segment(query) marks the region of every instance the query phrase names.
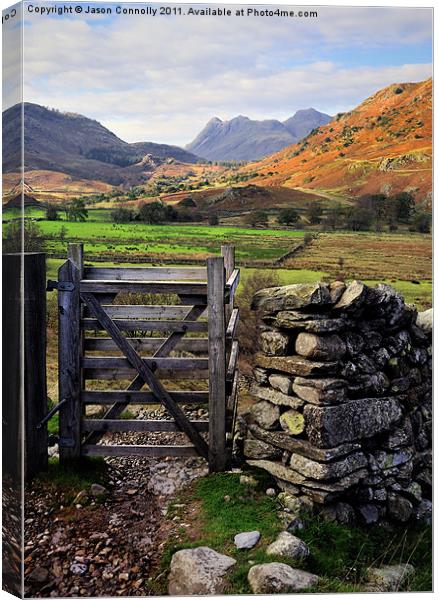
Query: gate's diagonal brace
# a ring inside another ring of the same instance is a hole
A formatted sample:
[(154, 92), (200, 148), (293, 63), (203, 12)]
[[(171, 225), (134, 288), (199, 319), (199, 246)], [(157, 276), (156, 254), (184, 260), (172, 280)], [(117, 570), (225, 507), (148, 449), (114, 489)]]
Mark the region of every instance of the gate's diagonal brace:
[(81, 296), (84, 301), (130, 363), (137, 371), (145, 383), (147, 383), (151, 390), (160, 402), (164, 404), (174, 419), (179, 428), (187, 435), (201, 455), (208, 460), (208, 447), (205, 441), (154, 374), (154, 373), (145, 363), (136, 351), (122, 334), (118, 327), (107, 314), (92, 293), (82, 293)]
[[(173, 332), (163, 343), (154, 354), (152, 358), (163, 357), (168, 356), (185, 334), (185, 332)], [(102, 419), (115, 419), (125, 410), (130, 402), (114, 403), (104, 415)], [(202, 315), (205, 310), (205, 305), (196, 305), (191, 308), (182, 321), (189, 321), (196, 320)], [(145, 382), (141, 376), (137, 375), (127, 388), (127, 391), (139, 391), (143, 386)], [(96, 444), (103, 436), (103, 432), (91, 432), (84, 441), (85, 444)], [(150, 369), (154, 372), (155, 369)]]
[(51, 418), (51, 417), (59, 411), (62, 406), (68, 402), (68, 398), (65, 398), (62, 400), (50, 410), (36, 426), (37, 430), (41, 429)]

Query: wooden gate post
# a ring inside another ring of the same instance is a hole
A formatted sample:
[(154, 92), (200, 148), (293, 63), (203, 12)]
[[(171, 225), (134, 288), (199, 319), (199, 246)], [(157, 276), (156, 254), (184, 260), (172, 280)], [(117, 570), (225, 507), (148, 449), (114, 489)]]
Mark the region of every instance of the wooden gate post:
[(82, 280), (83, 275), (84, 257), (83, 259), (84, 251), (84, 243), (68, 243), (68, 257), (72, 263), (76, 266), (79, 271), (79, 275)]
[(21, 313), (22, 309), (22, 278), (21, 274), (22, 264), (22, 255), (18, 253), (2, 255), (2, 312), (3, 316), (2, 359), (3, 376), (2, 381), (2, 431), (3, 465), (4, 471), (13, 477), (18, 490), (21, 490), (22, 472), (22, 416), (23, 410), (22, 377), (22, 345), (23, 333)]
[(24, 261), (24, 389), (25, 417), (25, 478), (30, 478), (40, 471), (48, 468), (48, 443), (47, 424), (37, 427), (48, 411), (47, 400), (46, 365), (46, 255), (42, 253), (25, 253), (23, 257)]
[[(221, 254), (224, 259), (225, 277), (227, 281), (233, 272), (235, 268), (235, 246), (228, 244), (221, 246)], [(228, 324), (233, 308), (233, 297), (227, 305), (225, 311), (226, 317), (226, 321)]]
[(223, 257), (216, 257), (207, 259), (208, 301), (208, 338), (209, 360), (209, 472), (217, 472), (224, 471), (226, 467), (226, 369), (225, 327), (225, 270)]
[(59, 321), (58, 340), (59, 352), (59, 401), (67, 401), (60, 409), (60, 423), (59, 427), (60, 435), (59, 444), (60, 460), (64, 462), (81, 457), (81, 424), (82, 418), (81, 395), (82, 380), (81, 373), (81, 319), (80, 286), (81, 274), (78, 268), (70, 258), (60, 268), (58, 272), (58, 299)]

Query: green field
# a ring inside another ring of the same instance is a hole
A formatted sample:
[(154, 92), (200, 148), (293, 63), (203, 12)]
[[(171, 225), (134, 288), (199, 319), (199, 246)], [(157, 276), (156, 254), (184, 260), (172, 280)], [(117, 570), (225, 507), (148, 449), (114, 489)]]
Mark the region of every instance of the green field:
[[(243, 262), (262, 262), (269, 265), (299, 243), (303, 237), (303, 232), (279, 230), (265, 230), (231, 227), (192, 225), (148, 225), (140, 223), (128, 224), (117, 224), (100, 221), (73, 222), (53, 221), (42, 221), (38, 223), (46, 239), (48, 253), (59, 255), (65, 252), (67, 242), (84, 242), (86, 255), (90, 260), (94, 257), (109, 260), (123, 256), (130, 260), (136, 258), (153, 262), (161, 261), (165, 259), (177, 260), (202, 260), (219, 251), (221, 244), (230, 243), (235, 245), (237, 259)], [(64, 242), (60, 238), (60, 234), (64, 227)]]
[[(67, 254), (67, 243), (72, 242), (84, 242), (86, 263), (129, 265), (191, 264), (202, 264), (208, 257), (219, 253), (221, 244), (228, 243), (235, 245), (237, 263), (242, 267), (242, 282), (256, 269), (274, 269), (280, 284), (333, 280), (340, 277), (346, 280), (360, 279), (371, 285), (381, 282), (389, 283), (404, 295), (407, 302), (414, 303), (421, 309), (431, 306), (432, 282), (432, 236), (404, 231), (388, 233), (364, 232), (312, 232), (316, 237), (302, 250), (278, 268), (275, 261), (301, 243), (306, 233), (302, 230), (278, 229), (263, 229), (233, 226), (211, 226), (196, 224), (176, 224), (150, 225), (139, 222), (116, 224), (111, 221), (111, 209), (89, 209), (89, 219), (84, 222), (64, 221), (64, 213), (59, 213), (61, 219), (56, 221), (44, 220), (44, 210), (32, 207), (25, 210), (27, 216), (34, 219), (43, 234), (49, 259), (49, 276), (56, 279), (56, 269)], [(2, 216), (5, 222), (20, 215), (19, 209), (7, 209)]]

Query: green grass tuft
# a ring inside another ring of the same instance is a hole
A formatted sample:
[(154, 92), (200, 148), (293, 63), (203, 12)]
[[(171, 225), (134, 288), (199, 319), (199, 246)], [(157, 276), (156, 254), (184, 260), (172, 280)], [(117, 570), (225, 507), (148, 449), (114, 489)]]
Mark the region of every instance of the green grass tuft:
[[(371, 566), (378, 567), (383, 565), (408, 562), (415, 567), (416, 573), (406, 589), (412, 591), (428, 591), (432, 589), (432, 570), (431, 527), (400, 527), (391, 532), (381, 527), (367, 528), (351, 528), (310, 516), (303, 517), (306, 527), (298, 536), (310, 547), (310, 555), (306, 560), (298, 561), (266, 555), (266, 548), (283, 528), (276, 515), (278, 509), (277, 500), (266, 496), (265, 490), (273, 485), (270, 476), (256, 470), (250, 472), (259, 483), (254, 487), (239, 484), (239, 474), (214, 474), (199, 480), (176, 501), (177, 507), (171, 505), (168, 515), (171, 519), (180, 511), (183, 519), (189, 503), (196, 502), (199, 531), (198, 540), (188, 539), (185, 529), (179, 530), (178, 538), (169, 541), (162, 557), (161, 568), (164, 573), (169, 567), (173, 554), (180, 549), (202, 546), (208, 546), (237, 560), (235, 567), (230, 571), (228, 583), (225, 592), (231, 594), (251, 594), (247, 578), (251, 565), (277, 561), (315, 573), (320, 577), (320, 582), (311, 591), (319, 593), (342, 593), (362, 591), (366, 569)], [(232, 539), (239, 532), (257, 530), (261, 533), (261, 539), (254, 549), (247, 550), (236, 550)], [(166, 593), (164, 582), (154, 592)], [(177, 508), (181, 500), (185, 503), (182, 509)], [(230, 501), (226, 502), (223, 496), (230, 496)]]
[(103, 458), (99, 457), (84, 457), (68, 465), (61, 465), (58, 458), (53, 457), (49, 459), (48, 470), (44, 473), (40, 474), (39, 478), (42, 482), (52, 484), (55, 488), (61, 489), (73, 498), (80, 491), (88, 488), (94, 483), (105, 485), (107, 481), (107, 466)]

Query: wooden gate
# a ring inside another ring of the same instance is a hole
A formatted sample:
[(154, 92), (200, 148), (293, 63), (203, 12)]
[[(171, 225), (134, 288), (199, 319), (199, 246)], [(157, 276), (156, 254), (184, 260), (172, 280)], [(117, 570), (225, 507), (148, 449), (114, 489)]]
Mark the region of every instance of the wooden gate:
[[(67, 261), (60, 267), (58, 274), (59, 342), (60, 458), (64, 461), (86, 455), (137, 456), (184, 456), (199, 455), (208, 460), (210, 471), (224, 471), (230, 456), (237, 405), (238, 379), (237, 365), (238, 343), (235, 339), (240, 310), (232, 305), (239, 280), (239, 269), (235, 269), (234, 246), (222, 246), (220, 257), (208, 258), (206, 267), (114, 267), (84, 266), (82, 244), (70, 244)], [(106, 445), (98, 443), (106, 431), (167, 432), (184, 432), (189, 442), (184, 445)], [(173, 420), (128, 420), (119, 417), (130, 403), (137, 405), (163, 404)], [(118, 304), (119, 293), (162, 295), (172, 295), (177, 301), (172, 304)], [(209, 420), (190, 420), (184, 410), (184, 405), (208, 405)], [(131, 381), (124, 389), (96, 389), (97, 383), (110, 380)], [(105, 405), (107, 409), (103, 418), (88, 418), (86, 408), (90, 405)], [(188, 379), (205, 383), (204, 389), (178, 389)]]

